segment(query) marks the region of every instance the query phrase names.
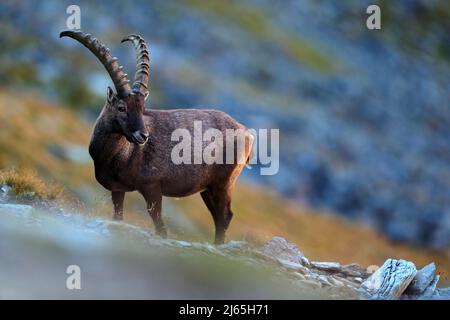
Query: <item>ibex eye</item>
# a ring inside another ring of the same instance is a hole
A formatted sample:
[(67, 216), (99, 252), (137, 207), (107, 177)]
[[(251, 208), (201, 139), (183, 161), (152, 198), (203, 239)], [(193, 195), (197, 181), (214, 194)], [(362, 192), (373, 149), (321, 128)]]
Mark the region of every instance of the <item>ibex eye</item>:
[(118, 109), (119, 112), (125, 112), (126, 110), (127, 109), (123, 106), (119, 106)]

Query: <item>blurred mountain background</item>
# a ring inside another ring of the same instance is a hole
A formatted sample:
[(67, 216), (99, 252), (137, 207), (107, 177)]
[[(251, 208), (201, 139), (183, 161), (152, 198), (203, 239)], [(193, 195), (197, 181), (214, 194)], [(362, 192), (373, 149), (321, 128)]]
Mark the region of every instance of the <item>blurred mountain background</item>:
[[(450, 33), (450, 3), (445, 1), (294, 1), (247, 0), (243, 1), (179, 1), (78, 1), (81, 11), (81, 29), (94, 35), (116, 55), (129, 74), (134, 74), (135, 54), (130, 45), (120, 45), (121, 38), (130, 33), (142, 34), (150, 45), (151, 68), (149, 108), (158, 109), (200, 107), (216, 108), (225, 111), (250, 128), (280, 128), (280, 172), (273, 176), (260, 176), (258, 168), (244, 171), (234, 203), (236, 216), (231, 225), (229, 238), (245, 238), (257, 242), (278, 234), (296, 242), (307, 255), (319, 259), (335, 259), (343, 262), (382, 263), (385, 258), (396, 256), (426, 263), (432, 258), (449, 270), (450, 224)], [(112, 215), (109, 194), (96, 183), (87, 149), (91, 127), (105, 100), (106, 87), (112, 84), (104, 69), (91, 53), (75, 41), (58, 38), (59, 32), (66, 29), (68, 1), (7, 1), (0, 2), (0, 169), (19, 167), (33, 169), (46, 179), (55, 180), (99, 214)], [(177, 237), (204, 240), (212, 237), (212, 222), (199, 197), (180, 200), (165, 199), (164, 216)], [(124, 219), (152, 227), (141, 199), (135, 195), (127, 204), (130, 214)], [(365, 9), (371, 4), (379, 4), (382, 15), (382, 30), (367, 30)]]

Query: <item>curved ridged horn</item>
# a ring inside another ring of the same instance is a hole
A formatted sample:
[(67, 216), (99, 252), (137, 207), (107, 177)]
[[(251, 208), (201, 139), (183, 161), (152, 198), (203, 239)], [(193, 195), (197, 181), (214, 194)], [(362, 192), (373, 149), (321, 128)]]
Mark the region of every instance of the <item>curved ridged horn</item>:
[(122, 71), (123, 67), (119, 66), (118, 59), (112, 56), (109, 49), (104, 46), (103, 44), (99, 43), (97, 39), (93, 37), (89, 34), (85, 34), (80, 31), (64, 31), (60, 33), (60, 38), (65, 36), (70, 37), (80, 42), (92, 52), (99, 60), (107, 70), (114, 84), (116, 90), (119, 97), (124, 97), (129, 94), (131, 89), (127, 78), (127, 74)]
[(131, 41), (135, 47), (137, 60), (136, 65), (136, 70), (134, 82), (132, 86), (132, 91), (136, 93), (140, 93), (145, 96), (147, 92), (147, 88), (149, 79), (149, 74), (150, 64), (149, 53), (145, 39), (138, 35), (132, 34), (124, 38), (121, 42)]

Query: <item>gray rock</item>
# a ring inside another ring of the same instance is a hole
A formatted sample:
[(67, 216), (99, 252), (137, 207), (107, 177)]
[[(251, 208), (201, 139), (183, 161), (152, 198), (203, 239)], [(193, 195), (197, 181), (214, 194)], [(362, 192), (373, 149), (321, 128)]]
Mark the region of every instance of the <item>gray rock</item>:
[(289, 270), (293, 270), (299, 272), (303, 274), (305, 274), (309, 273), (309, 270), (301, 264), (297, 263), (287, 260), (281, 259), (277, 259), (278, 263), (282, 266)]
[(30, 215), (33, 209), (33, 207), (29, 205), (17, 204), (4, 203), (0, 203), (0, 212), (4, 212), (11, 213), (17, 216), (26, 216)]
[(3, 195), (7, 195), (8, 193), (11, 189), (11, 187), (7, 186), (9, 185), (3, 184), (0, 188), (0, 194)]
[(296, 244), (292, 243), (288, 243), (284, 238), (280, 237), (274, 237), (270, 240), (260, 248), (260, 251), (266, 255), (272, 257), (276, 259), (280, 259), (285, 260), (303, 265), (308, 265), (309, 262), (298, 248)]
[(342, 266), (339, 262), (322, 262), (312, 261), (309, 266), (319, 270), (330, 273), (339, 273), (348, 276), (362, 278), (367, 278), (368, 275), (366, 270), (357, 264), (351, 264)]
[(342, 266), (341, 271), (341, 273), (348, 276), (361, 278), (364, 279), (368, 277), (370, 275), (369, 274), (366, 269), (362, 267), (358, 264), (357, 263), (353, 263), (351, 264), (350, 264)]
[(328, 277), (323, 275), (319, 275), (318, 278), (318, 280), (323, 284), (321, 285), (329, 286), (333, 286), (332, 280), (331, 282)]
[(340, 287), (344, 286), (344, 283), (341, 281), (332, 277), (329, 277), (328, 281), (333, 285), (336, 286)]
[(437, 276), (433, 276), (433, 278), (426, 288), (424, 290), (417, 294), (410, 294), (406, 293), (401, 296), (402, 301), (403, 300), (427, 300), (434, 299), (433, 297), (436, 290), (436, 287), (440, 277), (439, 275), (435, 275)]
[(308, 287), (312, 289), (318, 289), (322, 287), (321, 283), (317, 281), (307, 279), (309, 280), (298, 280), (299, 283)]
[(72, 144), (63, 145), (53, 144), (48, 147), (48, 151), (58, 158), (71, 161), (75, 163), (81, 164), (85, 164), (90, 163), (91, 159), (86, 147), (82, 145)]
[(312, 261), (310, 264), (312, 267), (321, 270), (331, 272), (340, 272), (342, 268), (341, 264), (336, 262), (322, 262)]
[(0, 185), (0, 203), (3, 203), (8, 202), (9, 197), (9, 193), (11, 189), (8, 185), (4, 184), (2, 185)]
[(440, 277), (439, 275), (436, 275), (426, 289), (422, 292), (418, 298), (420, 300), (427, 300), (432, 299), (432, 297), (436, 289), (436, 287)]
[(406, 294), (412, 294), (416, 295), (421, 293), (425, 291), (430, 284), (431, 284), (435, 277), (436, 267), (434, 263), (435, 262), (432, 262), (418, 271), (416, 275), (409, 285), (405, 291)]
[(178, 240), (173, 241), (181, 247), (192, 247), (192, 244), (186, 241)]
[(439, 288), (435, 290), (431, 298), (434, 300), (450, 300), (450, 288)]
[(362, 288), (367, 291), (372, 299), (391, 300), (399, 299), (402, 294), (413, 279), (417, 272), (415, 265), (411, 262), (403, 260), (389, 259), (385, 261), (385, 263), (362, 284)]
[(240, 241), (232, 240), (224, 244), (218, 246), (218, 248), (225, 250), (247, 250), (249, 247), (248, 243), (245, 241)]

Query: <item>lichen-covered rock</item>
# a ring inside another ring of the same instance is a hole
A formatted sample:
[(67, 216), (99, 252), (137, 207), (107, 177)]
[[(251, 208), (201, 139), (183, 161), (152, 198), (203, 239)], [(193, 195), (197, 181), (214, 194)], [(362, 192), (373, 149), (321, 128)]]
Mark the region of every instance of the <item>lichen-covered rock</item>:
[(270, 256), (276, 259), (280, 259), (289, 261), (300, 264), (305, 266), (309, 265), (309, 261), (298, 248), (296, 244), (291, 243), (287, 242), (284, 238), (280, 237), (274, 237), (261, 247), (260, 251), (266, 255)]
[(411, 262), (403, 260), (389, 259), (385, 261), (385, 262), (381, 268), (380, 268), (365, 281), (362, 284), (362, 288), (367, 291), (372, 299), (392, 300), (399, 299), (402, 294), (413, 279), (417, 272), (415, 265)]

